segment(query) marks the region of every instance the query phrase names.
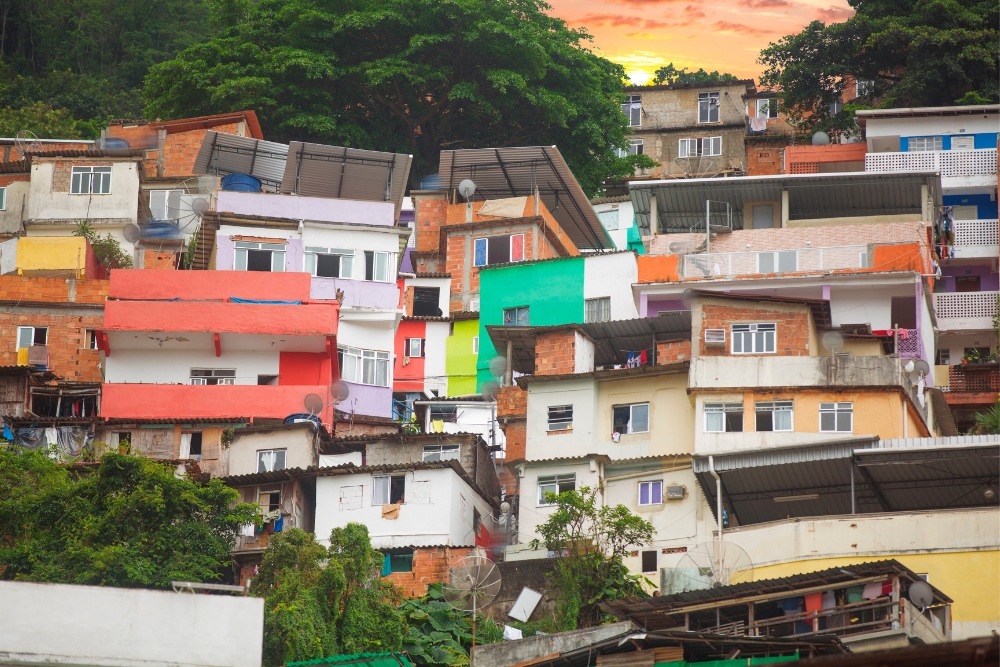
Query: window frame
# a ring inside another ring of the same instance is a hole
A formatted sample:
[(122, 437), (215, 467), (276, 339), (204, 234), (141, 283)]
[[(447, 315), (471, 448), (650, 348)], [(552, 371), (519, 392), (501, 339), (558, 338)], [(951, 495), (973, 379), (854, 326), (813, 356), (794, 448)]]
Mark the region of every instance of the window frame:
[(83, 349), (88, 349), (95, 350), (99, 349), (98, 342), (98, 330), (90, 328), (85, 328)]
[[(16, 350), (24, 349), (41, 345), (39, 344), (35, 342), (38, 330), (45, 330), (45, 344), (40, 344), (47, 347), (48, 341), (48, 326), (21, 325), (17, 327)], [(28, 329), (32, 329), (31, 340), (31, 344), (23, 346), (21, 344), (21, 331)]]
[[(628, 95), (626, 102), (621, 105), (622, 111), (628, 119), (629, 127), (641, 127), (642, 107), (642, 94), (636, 95)], [(638, 108), (633, 108), (634, 104), (638, 104)]]
[(479, 336), (472, 336), (472, 354), (478, 354), (479, 350)]
[(758, 118), (762, 117), (761, 112), (762, 102), (765, 112), (763, 117), (770, 119), (778, 119), (777, 98), (757, 98), (755, 101), (755, 117)]
[[(104, 195), (111, 194), (111, 187), (112, 167), (103, 165), (89, 165), (71, 166), (71, 172), (70, 195)], [(94, 191), (95, 174), (101, 174), (101, 191)], [(85, 179), (87, 188), (85, 192), (83, 186)], [(89, 178), (84, 179), (85, 174), (89, 175)]]
[(868, 96), (874, 91), (874, 80), (855, 80), (855, 97), (858, 98)]
[[(660, 505), (664, 504), (664, 486), (662, 480), (643, 480), (638, 482), (637, 491), (638, 489), (637, 500), (638, 506), (643, 507), (647, 506)], [(648, 502), (642, 502), (643, 490), (643, 486), (648, 486), (649, 490), (647, 496)], [(655, 503), (654, 498), (653, 490), (657, 485), (659, 488), (659, 501)]]
[[(758, 274), (776, 274), (798, 272), (799, 256), (798, 250), (776, 250), (772, 251), (756, 251), (757, 271)], [(765, 256), (770, 256), (772, 264), (771, 270), (766, 270), (762, 265), (761, 259)], [(790, 269), (786, 268), (782, 268), (782, 261), (789, 257), (794, 257), (794, 266)]]
[[(730, 353), (735, 355), (764, 354), (777, 354), (777, 340), (776, 323), (754, 322), (746, 322), (742, 323), (732, 323), (730, 329)], [(756, 350), (756, 343), (757, 337), (752, 334), (761, 331), (765, 332), (764, 341), (764, 347), (767, 347), (767, 338), (766, 333), (769, 332), (773, 334), (770, 338), (772, 345), (772, 350)], [(750, 334), (749, 339), (753, 345), (754, 349), (749, 351), (742, 350), (737, 350), (737, 334), (739, 334), (740, 346), (742, 349), (744, 337), (742, 334)], [(759, 329), (762, 327), (772, 327), (769, 329)], [(746, 331), (741, 327), (747, 327)], [(736, 327), (740, 327), (739, 331)]]
[[(272, 448), (270, 449), (266, 449), (256, 450), (257, 455), (256, 457), (257, 465), (256, 467), (257, 473), (266, 472), (271, 472), (287, 469), (287, 448)], [(276, 454), (274, 466), (271, 470), (262, 469), (263, 462), (261, 456), (266, 453), (272, 453)], [(280, 467), (278, 467), (279, 457), (278, 459), (278, 454), (280, 454)]]
[[(389, 251), (375, 250), (365, 250), (363, 253), (365, 261), (365, 267), (364, 280), (368, 282), (379, 282), (384, 283), (395, 281), (395, 272), (389, 269), (395, 266), (395, 253)], [(384, 271), (384, 277), (380, 279), (380, 266)]]
[[(473, 267), (478, 268), (525, 261), (524, 244), (524, 233), (514, 233), (507, 235), (473, 238)], [(490, 262), (490, 256), (491, 242), (497, 242), (501, 240), (507, 240), (507, 260), (500, 262)], [(519, 249), (515, 259), (515, 249), (519, 241)], [(485, 251), (482, 255), (479, 251), (479, 247), (485, 247)]]
[(424, 445), (422, 449), (422, 462), (431, 462), (455, 460), (460, 460), (461, 454), (461, 450), (459, 445)]
[[(597, 297), (585, 299), (584, 307), (585, 305), (584, 320), (585, 323), (598, 323), (611, 321), (611, 311), (610, 296), (604, 297)], [(591, 305), (595, 305), (595, 317), (591, 317)]]
[[(503, 310), (503, 326), (530, 326), (530, 306), (523, 306), (519, 307), (505, 308)], [(508, 313), (514, 311), (513, 323), (508, 324)], [(522, 319), (522, 313), (524, 316), (524, 324), (519, 323)]]
[(234, 249), (233, 270), (249, 272), (249, 252), (271, 252), (269, 271), (253, 271), (257, 272), (285, 272), (285, 263), (287, 248), (287, 244), (276, 243), (258, 242), (234, 241)]
[[(342, 380), (356, 384), (385, 387), (391, 386), (392, 380), (392, 360), (389, 352), (380, 350), (371, 350), (349, 346), (338, 346), (338, 366), (340, 370)], [(375, 383), (365, 382), (366, 360), (372, 360)], [(350, 374), (344, 371), (348, 367), (345, 362), (349, 357), (352, 361), (354, 372)], [(381, 373), (385, 374), (386, 384), (376, 383)]]
[[(169, 217), (171, 196), (175, 193), (178, 210), (184, 190), (178, 189), (153, 189), (148, 191), (150, 212), (154, 220), (178, 220), (180, 216), (173, 218)], [(163, 199), (162, 210), (164, 214), (162, 218), (154, 214), (161, 208), (159, 203), (154, 206), (153, 200), (155, 194), (163, 193)]]
[(0, 186), (0, 211), (6, 211), (6, 192), (7, 186)]
[[(546, 500), (545, 493), (554, 493), (557, 495), (567, 491), (571, 491), (576, 490), (576, 473), (563, 473), (550, 475), (540, 476), (536, 478), (537, 496), (537, 506), (553, 506), (557, 504), (555, 501), (550, 502)], [(560, 487), (568, 483), (571, 483), (573, 487), (561, 490)], [(555, 486), (555, 491), (543, 491), (544, 487), (551, 487)]]
[[(305, 246), (303, 260), (303, 271), (314, 277), (319, 277), (341, 279), (353, 279), (354, 259), (357, 252), (353, 249), (312, 246)], [(320, 255), (325, 256), (339, 256), (338, 276), (318, 276)]]
[[(790, 400), (757, 401), (754, 406), (755, 418), (754, 428), (758, 432), (794, 432), (794, 401)], [(758, 415), (764, 413), (771, 413), (771, 429), (761, 429), (760, 427)], [(777, 420), (775, 416), (779, 412), (788, 414), (788, 428), (777, 428)]]
[[(405, 473), (401, 475), (373, 475), (372, 496), (372, 506), (380, 506), (396, 504), (405, 504), (405, 491), (406, 484), (405, 480), (406, 476)], [(398, 498), (397, 503), (392, 503), (393, 491), (393, 480), (402, 478), (403, 491), (402, 495)], [(385, 487), (386, 493), (384, 497), (387, 502), (377, 502), (383, 498), (377, 498), (375, 494), (378, 485), (376, 480), (385, 478), (388, 482)]]
[[(615, 415), (615, 411), (627, 408), (629, 411), (629, 416), (627, 424), (627, 430), (624, 432), (618, 432), (622, 435), (641, 433), (646, 433), (650, 432), (650, 402), (637, 402), (639, 403), (625, 404), (612, 406), (612, 428), (614, 433)], [(646, 407), (646, 428), (643, 430), (636, 430), (630, 425), (634, 423), (634, 409), (637, 407)]]
[[(821, 402), (819, 405), (819, 432), (824, 433), (853, 433), (853, 402)], [(833, 415), (834, 421), (834, 429), (825, 429), (823, 426), (823, 419), (824, 415)], [(846, 413), (849, 423), (849, 428), (845, 429), (840, 429), (840, 416)]]
[[(698, 93), (698, 115), (697, 124), (702, 124), (719, 123), (721, 120), (721, 91), (707, 91)], [(715, 115), (715, 120), (712, 119), (713, 106), (711, 101), (715, 101), (714, 107)], [(703, 102), (705, 114), (706, 119), (703, 121)]]
[[(939, 151), (943, 150), (943, 136), (938, 135), (927, 136), (907, 137), (907, 152), (926, 152)], [(931, 147), (927, 147), (929, 141)]]
[[(729, 402), (721, 403), (706, 403), (703, 407), (703, 432), (708, 433), (722, 433), (745, 432), (745, 407), (743, 403)], [(742, 428), (738, 430), (729, 430), (729, 420), (724, 416), (728, 413), (738, 413), (740, 414)], [(714, 415), (717, 414), (722, 414), (721, 429), (709, 429), (709, 415)]]
[(572, 431), (573, 427), (573, 404), (563, 404), (561, 405), (547, 406), (547, 432), (559, 432)]
[[(404, 338), (403, 355), (404, 356), (412, 358), (425, 358), (426, 346), (426, 338)], [(418, 354), (412, 354), (413, 350), (413, 341), (417, 341)]]
[[(678, 140), (678, 158), (717, 157), (722, 155), (722, 135), (717, 136), (695, 137), (682, 138)], [(691, 151), (693, 146), (694, 152)]]
[[(235, 385), (236, 373), (236, 368), (217, 368), (191, 367), (189, 370), (189, 384), (193, 386), (230, 386)], [(210, 375), (194, 375), (194, 371), (207, 371), (213, 373)], [(233, 375), (216, 375), (217, 372), (227, 373), (231, 372)], [(203, 382), (195, 382), (195, 380), (206, 380)], [(217, 380), (229, 380), (228, 382), (221, 382)], [(216, 380), (215, 382), (208, 382), (207, 380)]]
[[(657, 572), (659, 568), (658, 557), (657, 551), (655, 550), (644, 550), (640, 552), (640, 568), (644, 574), (648, 574)], [(653, 569), (646, 569), (646, 563), (647, 557), (651, 557), (655, 561), (656, 565)]]

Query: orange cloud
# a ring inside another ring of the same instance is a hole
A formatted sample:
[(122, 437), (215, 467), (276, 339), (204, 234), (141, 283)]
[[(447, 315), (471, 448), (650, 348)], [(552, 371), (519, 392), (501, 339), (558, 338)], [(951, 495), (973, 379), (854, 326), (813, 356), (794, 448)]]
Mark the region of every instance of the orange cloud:
[(755, 9), (762, 9), (786, 7), (791, 7), (792, 3), (787, 0), (739, 0), (738, 4)]
[(855, 13), (854, 9), (830, 6), (828, 9), (819, 9), (816, 13), (818, 18), (829, 23), (838, 22), (842, 22), (852, 17)]
[(712, 25), (718, 30), (724, 32), (729, 32), (743, 35), (758, 36), (775, 33), (777, 31), (756, 28), (740, 23), (733, 23), (725, 21), (717, 21)]
[(604, 0), (604, 2), (615, 4), (621, 4), (636, 7), (647, 8), (655, 5), (666, 4), (670, 4), (678, 2), (683, 2), (686, 0)]
[[(585, 16), (578, 20), (571, 21), (571, 23), (578, 24), (584, 24), (599, 27), (607, 26), (616, 27), (640, 27), (650, 30), (665, 28), (670, 27), (670, 23), (648, 19), (643, 19), (639, 17), (614, 14), (591, 14)], [(628, 37), (638, 35), (643, 33), (624, 33)]]

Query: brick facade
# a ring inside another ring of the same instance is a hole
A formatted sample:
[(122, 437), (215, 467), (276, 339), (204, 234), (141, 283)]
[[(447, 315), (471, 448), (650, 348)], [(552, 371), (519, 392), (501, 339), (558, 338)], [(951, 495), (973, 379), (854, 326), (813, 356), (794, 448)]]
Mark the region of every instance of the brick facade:
[[(505, 461), (511, 461), (525, 458), (526, 448), (526, 425), (527, 391), (516, 385), (501, 388), (497, 400), (497, 419), (505, 435)], [(500, 473), (500, 482), (506, 486), (508, 493), (513, 493), (513, 478), (505, 479), (505, 470)]]
[[(699, 343), (699, 354), (703, 356), (725, 356), (731, 354), (731, 325), (735, 323), (776, 323), (776, 351), (769, 356), (808, 356), (811, 326), (811, 314), (806, 306), (772, 307), (755, 307), (748, 304), (731, 304), (703, 303), (701, 309), (701, 330), (698, 335)], [(726, 333), (726, 347), (706, 347), (703, 333), (704, 329), (724, 329)]]
[(388, 574), (385, 579), (400, 587), (405, 597), (419, 597), (426, 595), (429, 584), (446, 582), (448, 570), (455, 560), (472, 554), (474, 548), (465, 548), (439, 547), (418, 548), (414, 550), (412, 571)]
[(168, 270), (172, 270), (176, 268), (176, 253), (169, 251), (159, 251), (151, 249), (144, 249), (144, 259), (143, 269)]
[(0, 301), (30, 302), (39, 303), (75, 303), (102, 304), (107, 300), (109, 280), (79, 280), (45, 277), (28, 277), (12, 275), (0, 276)]
[(657, 343), (656, 356), (656, 364), (659, 365), (686, 361), (690, 361), (692, 352), (691, 340), (681, 340), (683, 341), (661, 342)]
[(574, 373), (575, 367), (575, 346), (576, 330), (558, 331), (537, 335), (535, 345), (535, 375), (557, 375)]

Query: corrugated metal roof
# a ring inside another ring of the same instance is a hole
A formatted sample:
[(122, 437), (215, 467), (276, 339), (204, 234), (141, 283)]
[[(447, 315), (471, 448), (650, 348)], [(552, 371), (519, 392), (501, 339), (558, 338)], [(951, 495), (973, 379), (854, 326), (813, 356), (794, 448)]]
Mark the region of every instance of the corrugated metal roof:
[(941, 389), (937, 387), (930, 387), (929, 394), (933, 409), (933, 417), (944, 436), (958, 436), (958, 430), (950, 407)]
[(19, 160), (21, 161), (0, 162), (0, 173), (9, 174), (26, 173), (30, 173), (30, 164), (28, 160)]
[(491, 199), (532, 195), (537, 187), (542, 201), (579, 249), (614, 248), (614, 244), (599, 220), (588, 199), (557, 148), (553, 146), (530, 146), (489, 149), (474, 149), (451, 151), (441, 151), (439, 173), (442, 189), (455, 190), (463, 179), (471, 179), (477, 186), (474, 198)]
[(722, 203), (731, 205), (734, 229), (744, 229), (743, 213), (744, 205), (751, 202), (781, 202), (783, 190), (788, 192), (790, 220), (859, 216), (917, 214), (922, 212), (921, 186), (928, 186), (936, 206), (941, 204), (940, 175), (936, 172), (886, 173), (852, 172), (848, 173), (806, 174), (722, 178), (680, 179), (630, 182), (629, 186), (637, 223), (646, 235), (650, 229), (650, 201), (655, 192), (658, 214), (660, 233), (686, 233), (705, 227), (706, 201), (713, 201), (713, 225), (721, 219)]
[(919, 447), (950, 447), (972, 445), (972, 446), (989, 445), (1000, 446), (1000, 435), (993, 434), (989, 435), (963, 435), (948, 437), (920, 438), (892, 439), (880, 439), (877, 444), (878, 449), (902, 447), (906, 448)]
[(398, 215), (405, 192), (412, 159), (410, 155), (293, 141), (287, 146), (288, 154), (279, 192), (286, 194), (369, 201), (392, 201)]
[(193, 173), (198, 174), (226, 175), (231, 174), (249, 174), (262, 180), (266, 191), (278, 192), (284, 176), (288, 145), (211, 131), (207, 131), (193, 167)]

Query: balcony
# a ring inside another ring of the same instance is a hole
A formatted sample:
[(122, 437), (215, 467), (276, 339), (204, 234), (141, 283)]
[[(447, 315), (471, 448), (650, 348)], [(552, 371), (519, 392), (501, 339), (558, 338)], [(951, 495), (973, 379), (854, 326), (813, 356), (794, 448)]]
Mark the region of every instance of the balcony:
[(980, 292), (957, 292), (939, 293), (934, 295), (935, 313), (937, 318), (939, 331), (988, 331), (992, 329), (992, 319), (997, 313), (997, 305), (1000, 292), (994, 291), (982, 291)]
[(982, 220), (955, 220), (955, 242), (950, 256), (958, 259), (975, 258), (996, 258), (998, 254), (998, 219), (984, 219)]
[[(192, 385), (170, 384), (106, 383), (102, 386), (101, 415), (107, 418), (142, 419), (160, 419), (172, 422), (191, 421), (207, 418), (281, 418), (304, 411), (304, 398), (311, 393), (322, 397), (325, 403), (331, 403), (330, 386), (282, 385)], [(326, 424), (330, 421), (329, 408), (321, 417)]]
[(865, 172), (893, 172), (938, 171), (943, 178), (954, 177), (995, 176), (997, 172), (997, 149), (904, 152), (870, 153), (865, 155)]
[(1000, 392), (1000, 367), (995, 363), (979, 363), (975, 364), (966, 364), (950, 366), (948, 372), (949, 383), (947, 389), (951, 393), (959, 392), (968, 393), (986, 393), (994, 395)]
[(684, 255), (680, 276), (685, 279), (806, 272), (828, 272), (838, 270), (857, 270), (868, 268), (868, 246), (863, 245), (816, 248), (805, 248), (771, 251), (757, 251)]

